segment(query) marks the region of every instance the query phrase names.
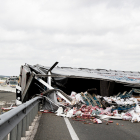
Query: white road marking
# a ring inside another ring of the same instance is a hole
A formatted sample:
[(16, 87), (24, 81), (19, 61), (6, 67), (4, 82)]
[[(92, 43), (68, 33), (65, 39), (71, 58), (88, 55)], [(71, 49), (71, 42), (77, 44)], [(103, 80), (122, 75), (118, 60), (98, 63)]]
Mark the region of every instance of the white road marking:
[(79, 139), (72, 126), (68, 119), (69, 118), (64, 118), (66, 124), (72, 139), (73, 140), (79, 140)]

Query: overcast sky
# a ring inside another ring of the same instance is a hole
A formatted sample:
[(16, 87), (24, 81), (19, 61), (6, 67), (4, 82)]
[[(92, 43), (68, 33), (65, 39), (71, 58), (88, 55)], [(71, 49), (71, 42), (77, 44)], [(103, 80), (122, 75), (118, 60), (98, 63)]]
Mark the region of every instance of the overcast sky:
[(1, 0), (0, 3), (0, 75), (19, 75), (20, 67), (26, 63), (33, 65), (38, 64), (49, 66), (53, 65), (57, 61), (59, 62), (58, 66), (91, 68), (95, 69), (99, 68), (104, 69), (133, 71), (140, 71), (140, 0), (23, 0)]

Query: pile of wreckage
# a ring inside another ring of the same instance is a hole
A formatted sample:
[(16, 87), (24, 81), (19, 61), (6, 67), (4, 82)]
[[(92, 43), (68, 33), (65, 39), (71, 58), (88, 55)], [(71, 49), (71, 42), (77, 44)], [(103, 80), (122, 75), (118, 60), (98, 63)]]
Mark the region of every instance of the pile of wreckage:
[[(72, 74), (67, 75), (67, 71), (65, 69), (53, 68), (58, 64), (56, 63), (51, 67), (45, 67), (37, 64), (33, 66), (28, 64), (21, 66), (20, 75), (20, 81), (17, 87), (16, 92), (16, 97), (19, 101), (24, 102), (36, 96), (42, 96), (42, 105), (41, 112), (52, 112), (59, 116), (73, 118), (89, 119), (92, 123), (102, 123), (102, 120), (116, 119), (127, 120), (131, 120), (131, 122), (140, 122), (140, 116), (139, 99), (133, 97), (133, 93), (140, 93), (140, 89), (132, 88), (132, 90), (123, 92), (124, 93), (119, 93), (115, 96), (110, 96), (110, 97), (98, 95), (95, 92), (95, 88), (90, 88), (85, 92), (77, 92), (71, 91), (71, 95), (67, 93), (64, 86), (68, 78), (84, 78), (91, 79), (85, 76), (87, 73), (87, 76), (91, 75), (92, 76), (92, 72), (88, 72), (84, 70), (82, 71), (78, 69), (78, 72), (74, 71), (75, 73), (79, 73), (76, 76), (72, 75), (73, 70), (72, 72), (71, 68), (68, 72)], [(81, 77), (79, 74), (81, 71)], [(61, 74), (63, 71), (64, 75)], [(95, 77), (90, 77), (92, 79)]]
[[(133, 89), (129, 92), (120, 93), (116, 96), (108, 97), (104, 97), (97, 95), (93, 94), (95, 93), (91, 94), (92, 90), (91, 88), (88, 92), (80, 93), (72, 92), (70, 96), (69, 96), (60, 90), (56, 89), (54, 89), (46, 92), (42, 93), (43, 99), (44, 97), (42, 109), (41, 111), (46, 112), (51, 112), (49, 111), (56, 113), (57, 116), (67, 117), (71, 118), (75, 117), (85, 119), (89, 119), (95, 123), (102, 123), (101, 119), (102, 120), (116, 119), (123, 120), (131, 120), (131, 122), (140, 122), (140, 115), (139, 100), (137, 100), (137, 98), (132, 97), (132, 93), (137, 89)], [(59, 96), (59, 92), (61, 92), (61, 97)], [(62, 97), (63, 94), (65, 98)]]

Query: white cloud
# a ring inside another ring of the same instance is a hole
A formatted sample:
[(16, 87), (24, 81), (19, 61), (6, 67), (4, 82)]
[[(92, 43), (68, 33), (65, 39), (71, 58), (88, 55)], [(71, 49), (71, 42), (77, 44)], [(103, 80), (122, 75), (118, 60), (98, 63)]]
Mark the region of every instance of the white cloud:
[(69, 1), (62, 0), (58, 1), (54, 0), (39, 0), (41, 1), (33, 0), (24, 1), (16, 0), (12, 1), (8, 0), (6, 1), (0, 1), (0, 58), (1, 59), (0, 63), (1, 67), (0, 71), (0, 75), (18, 75), (19, 73), (20, 66), (26, 63), (33, 64), (33, 65), (38, 63), (42, 65), (51, 66), (55, 61), (59, 61), (59, 66), (80, 67), (95, 68), (93, 69), (100, 68), (122, 70), (130, 70), (139, 71), (140, 59), (140, 19), (139, 17), (140, 13), (140, 4), (139, 0), (101, 0), (67, 0)]

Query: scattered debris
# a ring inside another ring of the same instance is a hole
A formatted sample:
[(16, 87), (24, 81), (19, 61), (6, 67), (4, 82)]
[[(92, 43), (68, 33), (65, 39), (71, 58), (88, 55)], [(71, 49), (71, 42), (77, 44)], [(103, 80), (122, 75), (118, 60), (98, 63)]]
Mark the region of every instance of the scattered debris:
[(107, 125), (109, 125), (108, 121), (106, 124)]
[(109, 123), (113, 123), (113, 121), (108, 121)]
[[(104, 97), (93, 95), (95, 96), (90, 95), (89, 94), (88, 92), (82, 93), (78, 93), (72, 92), (70, 96), (66, 95), (67, 99), (69, 99), (69, 104), (61, 95), (61, 97), (57, 95), (57, 102), (53, 103), (54, 99), (50, 98), (48, 99), (50, 100), (45, 100), (45, 102), (44, 106), (45, 108), (47, 103), (47, 109), (49, 108), (48, 112), (49, 111), (52, 111), (56, 113), (57, 116), (72, 118), (73, 119), (71, 120), (84, 122), (84, 124), (100, 124), (104, 122), (101, 120), (107, 120), (106, 125), (107, 125), (114, 122), (110, 119), (129, 120), (131, 120), (131, 122), (139, 122), (140, 120), (140, 109), (138, 103), (138, 101), (134, 98), (132, 96), (128, 98), (122, 100), (116, 96), (108, 97)], [(107, 106), (103, 108), (102, 101), (101, 103), (101, 98), (105, 99), (105, 100), (109, 105), (111, 102), (115, 102), (115, 104)], [(48, 98), (51, 94), (52, 93), (54, 98), (55, 91), (54, 93), (55, 90), (50, 91), (52, 92), (48, 91), (48, 97), (44, 97), (44, 98)], [(122, 105), (123, 107), (123, 103), (126, 106), (132, 106), (124, 109), (121, 109), (124, 107), (118, 108), (119, 105)], [(115, 106), (117, 108), (114, 110)], [(94, 96), (95, 97), (97, 98), (95, 100)], [(119, 125), (117, 122), (116, 125)], [(45, 95), (47, 94), (43, 94), (41, 95)], [(64, 92), (63, 95), (65, 95)]]
[(2, 112), (6, 112), (17, 107), (16, 105), (15, 107), (13, 103), (10, 107), (8, 107), (2, 108)]

